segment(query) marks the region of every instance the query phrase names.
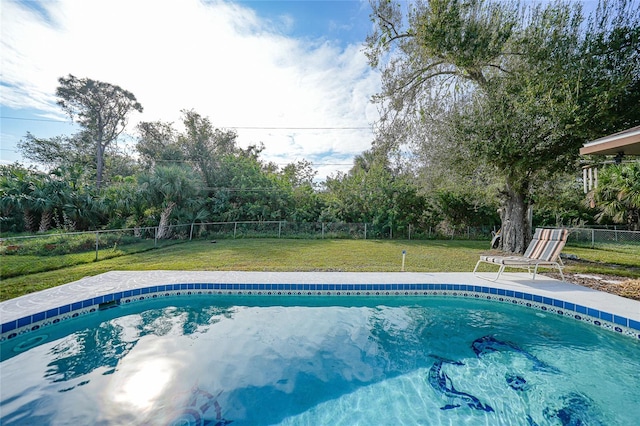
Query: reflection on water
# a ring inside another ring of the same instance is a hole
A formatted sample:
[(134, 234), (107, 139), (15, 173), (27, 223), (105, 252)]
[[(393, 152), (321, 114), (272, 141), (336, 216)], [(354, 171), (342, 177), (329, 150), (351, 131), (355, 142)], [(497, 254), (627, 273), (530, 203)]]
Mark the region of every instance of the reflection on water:
[(68, 381), (78, 377), (84, 376), (100, 367), (116, 367), (120, 359), (129, 353), (136, 343), (137, 339), (129, 341), (125, 340), (123, 333), (124, 328), (112, 322), (102, 324), (96, 329), (90, 329), (77, 332), (64, 339), (51, 348), (50, 353), (52, 360), (49, 364), (44, 377), (54, 382)]
[[(41, 345), (2, 361), (1, 424), (141, 424), (200, 425), (333, 424), (455, 424), (470, 423), (503, 424), (563, 424), (590, 416), (615, 425), (640, 417), (640, 396), (627, 390), (640, 387), (640, 343), (561, 318), (537, 315), (532, 311), (490, 303), (441, 299), (348, 299), (343, 302), (360, 306), (301, 306), (297, 304), (324, 305), (342, 300), (231, 298), (217, 298), (215, 307), (200, 300), (171, 299), (172, 306), (162, 306), (160, 302), (124, 306), (65, 324), (48, 328), (49, 337)], [(619, 412), (610, 407), (632, 407)], [(3, 356), (12, 350), (3, 347)]]
[(106, 374), (110, 374), (122, 358), (128, 355), (140, 339), (145, 336), (187, 335), (206, 332), (207, 327), (218, 322), (223, 318), (232, 319), (233, 310), (227, 308), (207, 307), (195, 312), (188, 308), (167, 307), (169, 308), (148, 310), (144, 312), (103, 322), (96, 327), (78, 331), (57, 342), (50, 350), (51, 359), (44, 377), (54, 382), (66, 381), (86, 375), (99, 368), (107, 368)]
[(124, 363), (119, 370), (120, 375), (124, 376), (124, 380), (112, 389), (109, 393), (112, 397), (115, 403), (132, 405), (132, 410), (140, 411), (144, 411), (152, 408), (157, 399), (165, 392), (167, 387), (171, 385), (175, 371), (173, 367), (173, 361), (169, 359), (144, 359), (137, 362), (135, 361)]

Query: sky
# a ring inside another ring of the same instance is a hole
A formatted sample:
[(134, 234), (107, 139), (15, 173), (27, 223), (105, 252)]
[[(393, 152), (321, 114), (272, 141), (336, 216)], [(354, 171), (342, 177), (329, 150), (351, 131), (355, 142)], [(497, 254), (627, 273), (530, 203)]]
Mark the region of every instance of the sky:
[(211, 120), (215, 128), (237, 130), (240, 147), (264, 143), (262, 159), (282, 166), (300, 160), (312, 161), (320, 179), (351, 167), (354, 156), (369, 148), (373, 139), (372, 128), (378, 116), (377, 107), (369, 101), (380, 89), (380, 74), (369, 66), (363, 52), (363, 43), (371, 28), (369, 0), (232, 1), (228, 0), (0, 0), (1, 48), (0, 110), (1, 122), (0, 163), (27, 162), (21, 156), (16, 144), (29, 132), (41, 138), (74, 134), (78, 129), (56, 104), (55, 91), (60, 77), (71, 74), (117, 85), (133, 93), (144, 108), (143, 113), (132, 112), (121, 143), (135, 143), (135, 125), (141, 121), (171, 121), (181, 131), (181, 110), (192, 109)]

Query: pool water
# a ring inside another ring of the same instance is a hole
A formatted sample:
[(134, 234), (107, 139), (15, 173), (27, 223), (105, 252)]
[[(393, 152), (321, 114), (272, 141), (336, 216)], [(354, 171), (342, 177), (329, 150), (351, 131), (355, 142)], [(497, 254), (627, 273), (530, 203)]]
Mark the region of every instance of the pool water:
[(516, 306), (459, 298), (249, 297), (219, 296), (194, 298), (176, 297), (128, 304), (21, 335), (2, 344), (0, 411), (3, 425), (130, 424), (169, 425), (396, 425), (482, 424), (501, 425), (632, 425), (640, 418), (640, 343), (630, 338), (552, 314)]

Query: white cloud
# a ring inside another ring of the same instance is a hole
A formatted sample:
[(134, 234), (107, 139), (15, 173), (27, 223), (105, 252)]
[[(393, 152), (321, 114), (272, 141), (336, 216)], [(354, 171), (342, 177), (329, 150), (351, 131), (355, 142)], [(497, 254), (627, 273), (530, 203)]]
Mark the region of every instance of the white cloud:
[[(158, 120), (179, 122), (181, 109), (192, 109), (208, 117), (216, 127), (369, 127), (377, 118), (376, 109), (368, 100), (379, 88), (379, 75), (368, 67), (361, 45), (341, 46), (326, 40), (294, 39), (283, 35), (293, 24), (293, 16), (283, 15), (278, 22), (262, 20), (251, 10), (239, 4), (191, 0), (171, 1), (162, 0), (144, 1), (116, 0), (100, 1), (62, 0), (42, 3), (48, 10), (52, 22), (46, 23), (36, 14), (15, 3), (3, 1), (2, 26), (2, 104), (14, 108), (35, 108), (57, 114), (61, 112), (55, 105), (55, 90), (58, 78), (70, 73), (116, 84), (134, 93), (145, 109), (144, 113), (131, 116), (130, 127), (140, 120)], [(238, 129), (239, 141), (242, 146), (261, 142), (265, 144), (264, 158), (280, 163), (305, 158), (320, 162), (323, 154), (346, 160), (370, 147), (372, 136), (369, 130), (260, 130)], [(321, 175), (332, 171), (323, 167)]]

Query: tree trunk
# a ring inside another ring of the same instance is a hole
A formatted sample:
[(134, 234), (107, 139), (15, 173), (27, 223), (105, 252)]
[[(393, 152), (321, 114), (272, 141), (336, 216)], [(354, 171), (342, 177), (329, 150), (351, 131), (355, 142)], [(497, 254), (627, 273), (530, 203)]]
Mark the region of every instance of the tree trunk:
[(177, 205), (171, 201), (165, 208), (162, 212), (160, 217), (160, 221), (158, 226), (158, 230), (157, 239), (163, 239), (168, 237), (169, 218), (173, 209)]
[(46, 210), (42, 212), (39, 228), (38, 233), (43, 233), (47, 231), (50, 227), (51, 219), (51, 213), (53, 213), (49, 210)]
[(500, 214), (502, 223), (501, 234), (501, 240), (502, 250), (509, 253), (518, 254), (524, 253), (531, 239), (531, 227), (529, 223), (528, 214), (529, 205), (523, 192), (514, 190), (511, 186), (507, 185), (507, 188), (504, 194), (505, 196)]
[(97, 145), (96, 160), (97, 164), (97, 170), (96, 189), (100, 189), (102, 185), (103, 176), (104, 152), (104, 147), (99, 140), (96, 145)]
[(30, 210), (25, 208), (23, 213), (24, 229), (29, 232), (32, 232), (34, 229), (34, 224), (35, 220), (33, 215), (31, 211)]
[(76, 222), (71, 220), (66, 212), (63, 211), (62, 215), (63, 217), (63, 224), (65, 231), (75, 231), (76, 229)]

